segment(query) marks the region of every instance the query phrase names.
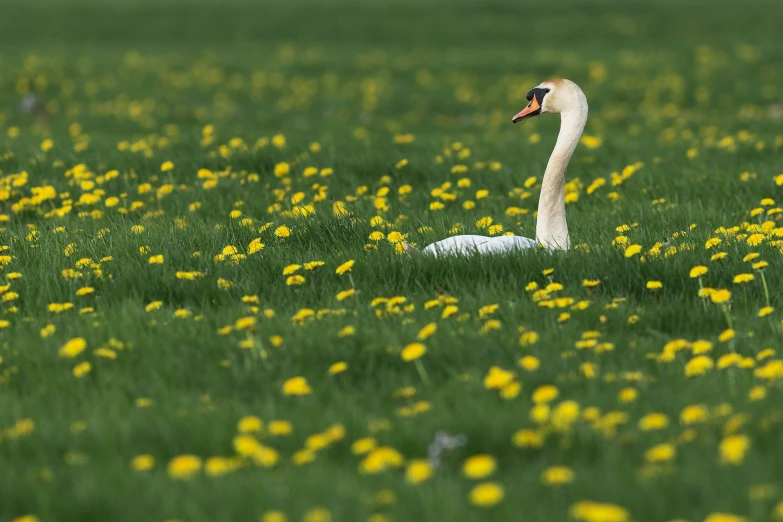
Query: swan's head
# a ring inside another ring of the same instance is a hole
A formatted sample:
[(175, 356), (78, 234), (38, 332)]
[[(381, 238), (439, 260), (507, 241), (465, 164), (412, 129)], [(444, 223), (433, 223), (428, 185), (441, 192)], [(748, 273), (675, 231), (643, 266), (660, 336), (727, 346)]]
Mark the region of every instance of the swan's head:
[(572, 110), (582, 109), (586, 110), (587, 106), (586, 98), (580, 88), (572, 81), (565, 79), (552, 79), (542, 83), (528, 92), (526, 98), (530, 103), (520, 112), (512, 118), (512, 122), (516, 123), (543, 113), (561, 114)]

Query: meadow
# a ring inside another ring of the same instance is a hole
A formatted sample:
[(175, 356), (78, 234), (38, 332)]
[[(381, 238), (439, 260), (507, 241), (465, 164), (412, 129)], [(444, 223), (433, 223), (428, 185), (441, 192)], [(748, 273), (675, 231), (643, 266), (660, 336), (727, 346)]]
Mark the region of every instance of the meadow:
[[(0, 22), (0, 522), (180, 521), (337, 522), (436, 521), (739, 522), (783, 519), (782, 302), (783, 200), (783, 57), (774, 1), (727, 2), (438, 0), (358, 1), (4, 0)], [(568, 170), (566, 193), (572, 250), (444, 259), (406, 255), (404, 241), (420, 247), (455, 234), (534, 236), (540, 180), (558, 131), (559, 118), (547, 114), (520, 125), (510, 124), (532, 86), (560, 76), (580, 84), (591, 107), (586, 129)]]

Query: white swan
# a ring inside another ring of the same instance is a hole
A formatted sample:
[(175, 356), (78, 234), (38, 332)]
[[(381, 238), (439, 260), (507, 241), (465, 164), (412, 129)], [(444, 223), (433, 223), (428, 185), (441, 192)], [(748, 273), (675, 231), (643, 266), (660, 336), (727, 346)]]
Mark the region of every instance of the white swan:
[[(526, 97), (530, 104), (511, 119), (513, 123), (548, 112), (561, 115), (560, 131), (543, 177), (539, 200), (535, 240), (517, 236), (506, 236), (490, 237), (475, 235), (461, 235), (448, 238), (427, 246), (421, 252), (435, 256), (461, 254), (476, 252), (481, 254), (533, 248), (540, 244), (549, 249), (568, 249), (570, 245), (565, 209), (565, 173), (571, 157), (578, 143), (588, 117), (588, 105), (584, 92), (573, 82), (566, 79), (553, 79), (542, 83), (528, 92)], [(405, 248), (410, 252), (419, 251), (406, 243)]]

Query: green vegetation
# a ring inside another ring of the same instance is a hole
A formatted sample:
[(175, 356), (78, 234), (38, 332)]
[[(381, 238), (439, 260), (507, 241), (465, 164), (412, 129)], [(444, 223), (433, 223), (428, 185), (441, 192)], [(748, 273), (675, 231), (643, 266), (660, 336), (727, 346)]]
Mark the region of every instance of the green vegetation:
[[(782, 61), (775, 2), (614, 2), (408, 1), (253, 2), (198, 0), (71, 2), (4, 0), (0, 32), (0, 522), (107, 521), (395, 521), (557, 520), (726, 522), (783, 518), (781, 430), (781, 240)], [(560, 121), (549, 114), (512, 126), (529, 89), (554, 76), (580, 84), (590, 103), (589, 121), (567, 173), (568, 214), (573, 250), (439, 260), (398, 253), (403, 239), (420, 247), (455, 234), (517, 234), (533, 238), (540, 182)], [(436, 470), (427, 463), (428, 448), (438, 431), (465, 437), (463, 446), (442, 453)]]

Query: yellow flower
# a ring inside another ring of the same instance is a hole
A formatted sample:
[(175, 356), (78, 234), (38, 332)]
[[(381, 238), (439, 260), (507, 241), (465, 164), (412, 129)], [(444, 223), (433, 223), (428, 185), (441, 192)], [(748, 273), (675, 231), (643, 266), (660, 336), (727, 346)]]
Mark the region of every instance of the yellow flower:
[(291, 264), (286, 266), (283, 270), (282, 274), (286, 276), (291, 275), (295, 273), (300, 269), (302, 268), (302, 265), (296, 264)]
[(168, 473), (172, 478), (179, 479), (188, 479), (192, 477), (200, 471), (202, 464), (201, 460), (198, 456), (185, 454), (175, 457), (168, 463)]
[(569, 510), (571, 517), (578, 520), (586, 522), (627, 522), (630, 518), (630, 514), (626, 509), (616, 505), (605, 503), (600, 503), (589, 501), (581, 501), (572, 505)]
[(483, 383), (486, 389), (501, 389), (513, 381), (515, 377), (515, 373), (503, 369), (497, 366), (492, 366), (485, 377)]
[(420, 358), (426, 353), (426, 346), (423, 344), (418, 342), (414, 342), (409, 344), (402, 350), (400, 355), (403, 361), (410, 362)]
[(292, 275), (286, 278), (286, 285), (291, 286), (296, 286), (301, 285), (305, 283), (305, 277), (297, 274), (296, 275)]
[(290, 165), (285, 162), (281, 162), (274, 165), (274, 175), (277, 177), (284, 177), (290, 173)]
[(347, 289), (339, 292), (336, 296), (337, 301), (342, 301), (354, 295), (355, 293), (355, 289), (351, 288), (352, 289)]
[(150, 312), (161, 308), (163, 304), (162, 301), (154, 301), (145, 306), (145, 311)]
[(663, 285), (660, 281), (656, 281), (652, 280), (646, 283), (646, 288), (649, 289), (659, 289), (663, 287)]
[(356, 440), (351, 446), (351, 450), (354, 454), (358, 455), (362, 455), (367, 453), (374, 449), (378, 445), (375, 439), (371, 437), (366, 437), (361, 439)]
[(263, 249), (265, 245), (262, 243), (260, 238), (254, 238), (248, 245), (247, 250), (248, 254), (253, 254)]
[(731, 298), (731, 292), (725, 289), (717, 290), (710, 294), (710, 298), (713, 303), (722, 304), (728, 302)]
[(555, 386), (551, 385), (542, 385), (535, 389), (532, 395), (532, 399), (534, 403), (539, 404), (546, 404), (555, 400), (559, 395), (559, 391)]
[(332, 522), (332, 518), (330, 512), (326, 508), (318, 507), (319, 508), (314, 508), (308, 511), (303, 515), (302, 522)]
[(710, 357), (703, 355), (699, 355), (689, 360), (685, 366), (685, 375), (689, 377), (691, 376), (704, 374), (708, 370), (712, 369), (714, 366), (714, 361)]
[(292, 424), (288, 421), (282, 420), (271, 420), (268, 425), (268, 429), (269, 433), (275, 436), (285, 436), (289, 435), (293, 432), (293, 428)]
[(162, 264), (164, 261), (164, 257), (161, 253), (161, 255), (156, 255), (150, 256), (148, 260), (149, 264)]
[(652, 447), (645, 452), (645, 459), (649, 462), (656, 463), (667, 462), (673, 459), (676, 454), (676, 448), (671, 444), (663, 443)]
[(502, 501), (504, 497), (504, 490), (502, 486), (493, 482), (486, 482), (475, 486), (470, 493), (470, 503), (476, 506), (486, 508), (492, 507)]
[(237, 427), (237, 431), (244, 434), (249, 433), (255, 433), (263, 431), (263, 420), (256, 416), (243, 416), (238, 422)]
[(174, 169), (174, 163), (170, 161), (165, 161), (161, 166), (161, 170), (162, 172), (166, 172)]
[(627, 247), (624, 254), (626, 258), (629, 258), (634, 256), (640, 253), (642, 249), (642, 245), (634, 244)]
[(432, 476), (433, 470), (427, 460), (421, 459), (410, 460), (406, 470), (406, 479), (409, 483), (418, 484), (427, 480)]
[(341, 361), (336, 363), (335, 363), (330, 366), (328, 371), (330, 375), (335, 375), (343, 372), (348, 369), (348, 363)]
[(463, 464), (463, 473), (467, 478), (474, 479), (482, 479), (492, 474), (496, 468), (496, 461), (492, 456), (484, 454), (470, 456)]
[(580, 139), (580, 143), (584, 145), (589, 149), (595, 149), (601, 146), (602, 140), (600, 137), (587, 135), (583, 135)]
[(92, 367), (90, 362), (85, 361), (78, 364), (73, 368), (72, 372), (75, 377), (80, 378), (86, 375), (90, 372)]
[(741, 284), (746, 283), (751, 281), (756, 277), (752, 274), (748, 273), (742, 273), (744, 274), (739, 274), (734, 277), (733, 282), (735, 284)]
[(58, 352), (58, 356), (65, 358), (73, 358), (77, 356), (86, 349), (87, 343), (85, 339), (80, 337), (72, 339), (68, 341), (62, 346)]
[(234, 459), (216, 456), (214, 456), (207, 459), (204, 466), (206, 475), (212, 477), (222, 476), (236, 469), (238, 462)]
[(28, 514), (29, 515), (25, 515), (18, 517), (14, 518), (11, 522), (40, 522), (40, 520), (36, 515)]
[(572, 469), (564, 466), (553, 466), (544, 470), (541, 475), (541, 482), (547, 485), (559, 485), (571, 483), (573, 481), (574, 473)]
[(310, 394), (312, 390), (304, 377), (298, 376), (287, 379), (282, 386), (283, 395), (293, 396), (301, 396)]
[(770, 306), (766, 306), (759, 310), (759, 317), (765, 317), (775, 311), (775, 309)]
[(742, 517), (737, 515), (726, 513), (710, 513), (704, 520), (704, 522), (746, 522), (749, 520), (745, 517)]
[(336, 274), (341, 275), (345, 274), (347, 272), (351, 271), (351, 270), (354, 265), (354, 260), (349, 260), (340, 265), (336, 270)]
[(689, 425), (706, 422), (709, 417), (709, 412), (707, 406), (700, 404), (686, 406), (680, 413), (680, 422), (684, 425)]
[(417, 340), (424, 340), (430, 337), (436, 332), (437, 328), (437, 324), (433, 322), (426, 325), (422, 327), (417, 336)]
[(732, 464), (736, 465), (742, 463), (746, 453), (750, 446), (750, 439), (745, 435), (739, 434), (726, 437), (720, 442), (719, 450), (721, 462), (725, 464)]
[(702, 265), (697, 265), (699, 266), (696, 266), (691, 269), (689, 274), (691, 278), (698, 278), (704, 275), (708, 272), (708, 268), (707, 267)]
[(512, 438), (512, 443), (518, 447), (541, 447), (543, 444), (543, 438), (541, 434), (536, 431), (528, 429), (522, 429), (515, 433)]
[(285, 514), (279, 511), (268, 511), (261, 517), (260, 522), (287, 522), (287, 518), (286, 518)]
[(523, 356), (519, 361), (520, 366), (524, 369), (528, 371), (534, 371), (538, 369), (540, 365), (539, 359), (532, 355)]
[(586, 288), (592, 288), (597, 286), (600, 284), (600, 280), (590, 280), (586, 279), (582, 281), (582, 286)]
[(139, 455), (134, 458), (131, 463), (131, 467), (136, 471), (146, 471), (151, 469), (154, 467), (155, 461), (154, 457), (152, 455), (145, 454)]
[(321, 261), (312, 261), (304, 264), (304, 268), (307, 270), (314, 270), (320, 267), (325, 265), (325, 262)]
[(291, 233), (290, 229), (287, 226), (284, 225), (277, 227), (274, 232), (274, 235), (279, 238), (285, 238), (290, 237)]
[(666, 428), (669, 424), (668, 418), (665, 414), (656, 412), (645, 415), (639, 422), (639, 429), (642, 431), (649, 431), (658, 430)]
[(539, 336), (536, 332), (532, 331), (525, 331), (521, 336), (519, 341), (522, 346), (528, 346), (534, 344), (539, 340)]
[(733, 339), (735, 336), (735, 330), (731, 329), (726, 329), (719, 335), (718, 340), (721, 342), (726, 342)]
[(621, 390), (618, 396), (619, 400), (624, 403), (628, 403), (632, 402), (637, 398), (638, 394), (637, 389), (630, 387), (628, 387)]

